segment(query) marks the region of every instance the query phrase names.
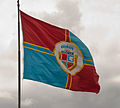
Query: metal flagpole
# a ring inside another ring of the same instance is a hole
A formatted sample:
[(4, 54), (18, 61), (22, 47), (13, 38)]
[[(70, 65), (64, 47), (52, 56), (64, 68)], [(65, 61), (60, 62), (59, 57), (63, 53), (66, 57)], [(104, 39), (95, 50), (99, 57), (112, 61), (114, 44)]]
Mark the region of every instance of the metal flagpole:
[(21, 54), (20, 56), (20, 20), (19, 7), (20, 7), (19, 0), (17, 1), (18, 11), (18, 108), (21, 108), (21, 67), (20, 62), (21, 64), (20, 60), (21, 56), (20, 58)]

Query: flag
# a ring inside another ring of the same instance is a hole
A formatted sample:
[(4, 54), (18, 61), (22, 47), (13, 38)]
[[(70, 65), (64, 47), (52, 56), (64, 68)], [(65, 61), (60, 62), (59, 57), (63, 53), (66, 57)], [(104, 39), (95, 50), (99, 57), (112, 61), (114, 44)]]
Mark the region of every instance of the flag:
[(92, 92), (97, 93), (99, 92), (100, 88), (98, 81), (99, 77), (96, 71), (94, 64), (93, 59), (88, 49), (84, 43), (70, 31), (66, 29), (60, 28), (42, 21), (32, 17), (21, 11), (20, 11), (22, 26), (24, 45), (24, 79), (27, 79), (36, 81), (51, 85), (62, 88), (68, 89), (74, 91)]

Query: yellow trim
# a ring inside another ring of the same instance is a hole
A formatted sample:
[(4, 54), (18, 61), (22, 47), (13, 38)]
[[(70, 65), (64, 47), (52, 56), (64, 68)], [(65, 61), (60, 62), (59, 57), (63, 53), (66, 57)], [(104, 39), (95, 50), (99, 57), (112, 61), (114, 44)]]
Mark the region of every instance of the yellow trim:
[(88, 61), (94, 62), (92, 61), (94, 60), (85, 59), (83, 60)]
[(67, 40), (67, 30), (65, 28), (65, 43)]
[(59, 52), (59, 58), (61, 61), (61, 52)]
[(87, 64), (84, 63), (84, 65), (93, 66), (95, 65)]
[(49, 50), (51, 49), (44, 47), (40, 46), (27, 42), (24, 41), (24, 43), (25, 43), (36, 46), (42, 48)]
[(56, 55), (45, 52), (32, 48), (25, 46), (24, 47), (26, 48), (37, 51), (43, 53), (54, 56)]
[(69, 41), (71, 42), (70, 34), (70, 30), (69, 33)]
[(68, 84), (69, 78), (69, 73), (67, 78), (66, 89)]
[(72, 81), (72, 75), (69, 76), (71, 77), (70, 82), (69, 89), (71, 89)]
[[(82, 59), (84, 60), (84, 57), (80, 49), (77, 45), (72, 42), (68, 42), (74, 44), (79, 50), (80, 51), (82, 55)], [(56, 56), (55, 56), (58, 63), (65, 72), (69, 74), (70, 73), (66, 71), (61, 65), (58, 60)], [(71, 75), (74, 76), (83, 69), (84, 65), (84, 63), (79, 71), (78, 70), (75, 74)], [(65, 41), (61, 41), (55, 44), (55, 49), (54, 47), (53, 53), (55, 53), (56, 45), (62, 42), (66, 42)]]
[[(65, 42), (67, 42), (67, 30), (65, 28)], [(69, 38), (69, 42), (71, 42), (70, 33), (70, 31), (68, 31), (69, 33), (68, 34)]]

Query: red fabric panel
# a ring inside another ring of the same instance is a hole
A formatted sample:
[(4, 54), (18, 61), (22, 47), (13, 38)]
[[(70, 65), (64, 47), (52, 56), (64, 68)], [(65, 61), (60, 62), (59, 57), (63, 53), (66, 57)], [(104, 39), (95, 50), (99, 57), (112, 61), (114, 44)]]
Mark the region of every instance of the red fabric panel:
[(56, 43), (60, 41), (64, 41), (65, 39), (65, 29), (60, 28), (49, 24), (34, 18), (28, 15), (21, 11), (20, 10), (22, 24), (22, 28), (24, 37), (24, 41), (34, 44), (48, 48), (49, 48), (52, 52), (54, 48)]
[(93, 92), (98, 93), (100, 89), (100, 87), (98, 83), (99, 76), (97, 74), (94, 66), (84, 65), (84, 68), (78, 73), (74, 76), (72, 76), (72, 83), (71, 90), (78, 91)]

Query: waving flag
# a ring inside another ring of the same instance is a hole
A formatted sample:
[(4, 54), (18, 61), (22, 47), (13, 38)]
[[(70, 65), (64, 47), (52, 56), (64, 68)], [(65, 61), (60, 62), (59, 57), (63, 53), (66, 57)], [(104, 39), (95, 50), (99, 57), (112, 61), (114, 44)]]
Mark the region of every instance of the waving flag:
[(95, 69), (93, 60), (91, 55), (88, 49), (82, 41), (71, 32), (69, 30), (60, 28), (34, 18), (28, 15), (21, 11), (20, 10), (21, 17), (23, 34), (24, 44), (24, 79), (27, 79), (41, 82), (58, 87), (76, 91), (93, 92), (98, 93), (100, 89), (98, 82), (99, 77)]

